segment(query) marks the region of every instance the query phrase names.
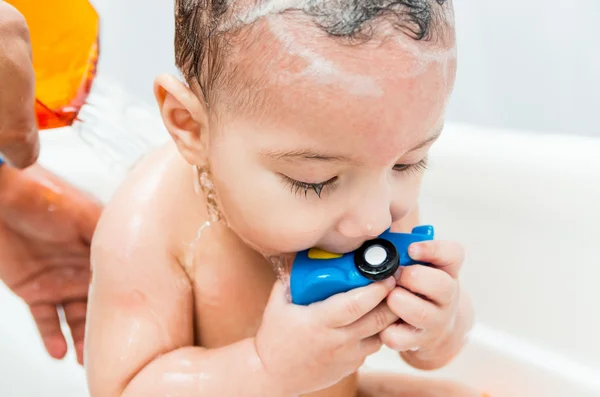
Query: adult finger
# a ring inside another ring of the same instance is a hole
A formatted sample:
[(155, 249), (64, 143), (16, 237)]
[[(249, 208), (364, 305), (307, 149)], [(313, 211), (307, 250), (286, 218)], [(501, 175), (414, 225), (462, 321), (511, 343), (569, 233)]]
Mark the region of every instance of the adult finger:
[(63, 304), (66, 319), (71, 331), (73, 342), (77, 355), (78, 363), (83, 364), (84, 339), (85, 333), (86, 312), (87, 308), (87, 299), (83, 299), (78, 301), (74, 301)]
[(30, 310), (46, 349), (50, 356), (56, 359), (62, 359), (66, 355), (67, 349), (67, 344), (61, 329), (57, 308), (55, 305), (48, 303), (41, 303), (30, 306)]

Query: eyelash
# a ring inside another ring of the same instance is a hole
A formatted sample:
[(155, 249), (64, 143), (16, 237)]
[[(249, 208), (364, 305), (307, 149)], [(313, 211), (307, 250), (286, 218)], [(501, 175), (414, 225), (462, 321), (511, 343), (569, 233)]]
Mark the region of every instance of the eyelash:
[[(286, 181), (290, 186), (293, 194), (296, 195), (303, 191), (306, 198), (310, 190), (315, 192), (320, 199), (324, 188), (330, 187), (338, 180), (337, 176), (327, 181), (319, 183), (308, 183), (295, 180), (283, 175)], [(413, 164), (398, 164), (393, 167), (394, 171), (402, 173), (412, 173), (415, 175), (420, 173), (428, 169), (428, 159), (424, 157), (420, 162)]]
[[(428, 169), (428, 158), (426, 157), (417, 163), (413, 164), (398, 164), (394, 166), (394, 170), (398, 172), (407, 173), (413, 173), (414, 176), (421, 173)], [(404, 168), (397, 168), (402, 167)]]
[(285, 176), (286, 181), (290, 186), (293, 194), (296, 195), (303, 191), (306, 198), (310, 190), (315, 192), (320, 199), (324, 188), (329, 187), (335, 183), (338, 178), (336, 177), (324, 182), (318, 183), (308, 183), (295, 180)]

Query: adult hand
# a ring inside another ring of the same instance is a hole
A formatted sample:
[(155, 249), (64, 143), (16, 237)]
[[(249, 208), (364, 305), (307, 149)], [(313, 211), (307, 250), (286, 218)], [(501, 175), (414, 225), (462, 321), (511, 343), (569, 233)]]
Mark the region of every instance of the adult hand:
[(28, 304), (47, 350), (52, 357), (59, 359), (64, 357), (67, 351), (67, 345), (60, 326), (58, 307), (62, 306), (71, 331), (79, 362), (83, 363), (83, 344), (90, 273), (90, 244), (102, 207), (83, 193), (37, 165), (22, 171), (6, 166), (0, 167), (0, 279)]
[(39, 139), (34, 108), (35, 104), (35, 76), (32, 63), (32, 58), (28, 27), (24, 17), (13, 7), (7, 3), (0, 0), (0, 153), (15, 166), (21, 168), (31, 165), (36, 161), (39, 151)]

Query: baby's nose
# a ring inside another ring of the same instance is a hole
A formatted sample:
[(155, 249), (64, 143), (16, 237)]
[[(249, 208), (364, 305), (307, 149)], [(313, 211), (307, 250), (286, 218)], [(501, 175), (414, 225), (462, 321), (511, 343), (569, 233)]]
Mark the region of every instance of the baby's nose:
[(390, 227), (391, 223), (391, 216), (381, 217), (381, 221), (363, 222), (347, 219), (341, 221), (338, 226), (338, 231), (345, 237), (354, 239), (361, 238), (369, 239), (377, 237)]
[(355, 239), (362, 238), (369, 239), (374, 238), (380, 235), (391, 226), (392, 218), (389, 201), (385, 202), (378, 200), (378, 202), (371, 202), (366, 205), (357, 206), (354, 210), (348, 212), (338, 223), (338, 232), (345, 237)]

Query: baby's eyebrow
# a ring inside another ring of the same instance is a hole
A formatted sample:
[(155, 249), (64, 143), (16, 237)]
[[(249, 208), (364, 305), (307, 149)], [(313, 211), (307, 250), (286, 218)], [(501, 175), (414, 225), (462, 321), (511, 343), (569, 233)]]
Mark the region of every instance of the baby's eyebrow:
[(313, 149), (307, 149), (289, 150), (284, 150), (262, 149), (260, 153), (264, 156), (277, 160), (288, 159), (298, 159), (311, 160), (324, 161), (349, 162), (353, 160), (346, 156), (330, 153), (320, 152)]
[[(260, 151), (260, 155), (277, 160), (295, 159), (306, 160), (326, 161), (337, 162), (355, 162), (355, 160), (347, 156), (332, 153), (320, 152), (316, 150), (308, 148), (293, 150), (280, 150), (264, 148)], [(407, 153), (413, 152), (422, 148), (434, 141), (438, 139), (442, 132), (443, 128), (440, 128), (431, 136), (411, 149)]]
[(440, 136), (443, 130), (443, 127), (438, 129), (435, 133), (424, 141), (417, 145), (413, 148), (406, 153), (408, 153), (421, 149), (426, 146), (432, 142), (436, 141)]

